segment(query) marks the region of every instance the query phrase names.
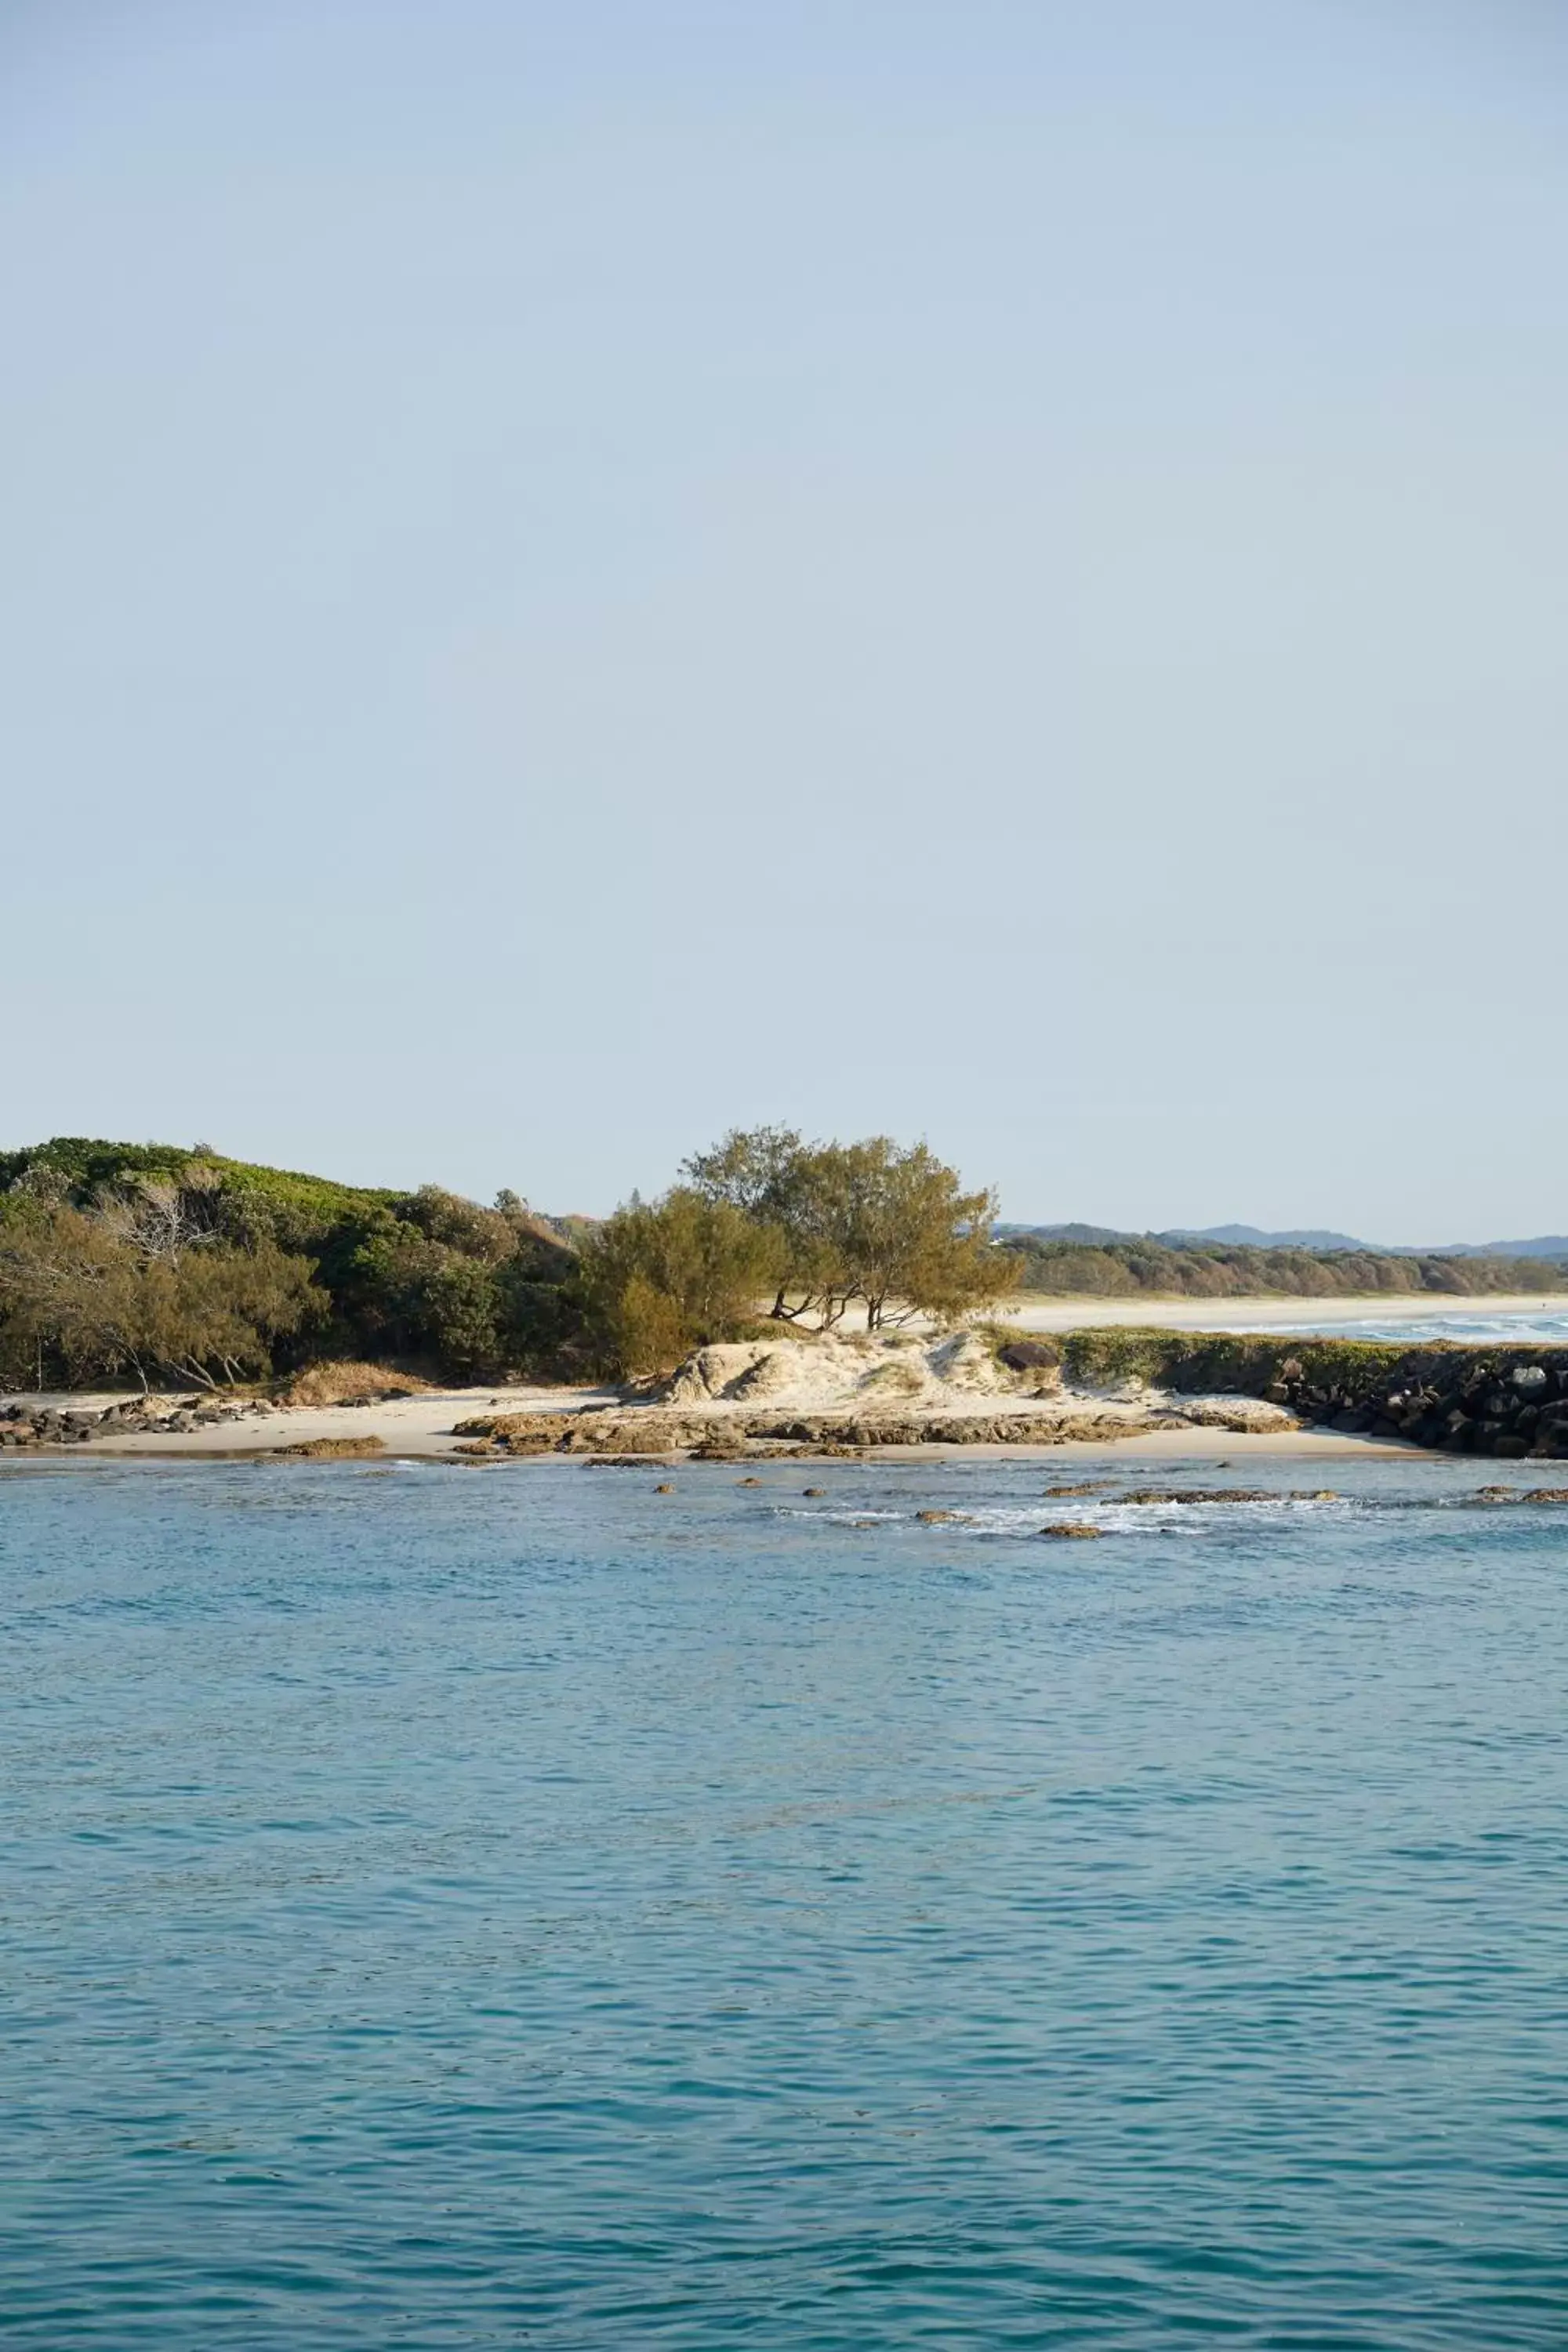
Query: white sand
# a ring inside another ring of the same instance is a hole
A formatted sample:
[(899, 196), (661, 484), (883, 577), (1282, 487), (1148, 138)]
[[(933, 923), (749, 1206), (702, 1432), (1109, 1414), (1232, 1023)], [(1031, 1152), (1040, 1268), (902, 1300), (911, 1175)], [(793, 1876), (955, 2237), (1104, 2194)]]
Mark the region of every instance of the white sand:
[[(976, 1335), (918, 1329), (870, 1336), (849, 1326), (826, 1338), (795, 1342), (786, 1328), (777, 1341), (700, 1349), (664, 1388), (653, 1407), (722, 1423), (755, 1412), (980, 1414), (1005, 1411), (1098, 1414), (1139, 1424), (1152, 1409), (1275, 1417), (1274, 1409), (1246, 1399), (1163, 1398), (1133, 1383), (1113, 1392), (1065, 1390), (1050, 1398), (1048, 1371), (1005, 1370)], [(377, 1438), (389, 1455), (434, 1459), (455, 1455), (455, 1423), (493, 1412), (568, 1412), (626, 1402), (609, 1389), (484, 1386), (432, 1391), (371, 1405), (292, 1408), (179, 1433), (125, 1432), (83, 1445), (4, 1459), (82, 1462), (108, 1454), (175, 1458), (266, 1455), (315, 1439)], [(1331, 1316), (1402, 1323), (1467, 1310), (1498, 1319), (1564, 1311), (1568, 1300), (1520, 1296), (1457, 1300), (1425, 1294), (1322, 1301), (1257, 1297), (1220, 1300), (1032, 1299), (1013, 1307), (1005, 1318), (1019, 1333), (1059, 1333), (1093, 1325), (1179, 1329), (1302, 1331)], [(1219, 1458), (1231, 1452), (1300, 1456), (1406, 1453), (1415, 1449), (1335, 1432), (1221, 1427), (1146, 1431), (1115, 1441), (1116, 1451), (1144, 1459)], [(1108, 1441), (1099, 1436), (1041, 1447), (964, 1446), (963, 1454), (1037, 1453), (1050, 1456), (1104, 1453)], [(97, 1411), (122, 1399), (106, 1393), (75, 1396), (20, 1396), (0, 1402)], [(888, 1458), (929, 1458), (956, 1450), (939, 1444), (885, 1448)]]
[[(1049, 1369), (1003, 1367), (975, 1334), (840, 1336), (801, 1345), (789, 1339), (697, 1350), (647, 1408), (651, 1415), (700, 1420), (720, 1432), (755, 1412), (855, 1413), (896, 1420), (928, 1412), (962, 1418), (1022, 1412), (1080, 1423), (1085, 1414), (1129, 1425), (1127, 1438), (1072, 1438), (1037, 1446), (915, 1444), (882, 1449), (889, 1459), (1030, 1453), (1050, 1457), (1103, 1453), (1110, 1442), (1142, 1459), (1222, 1458), (1229, 1452), (1321, 1454), (1405, 1450), (1372, 1446), (1366, 1439), (1281, 1427), (1278, 1409), (1253, 1399), (1164, 1398), (1133, 1381), (1114, 1391), (1053, 1390)], [(460, 1443), (455, 1424), (495, 1412), (568, 1412), (612, 1404), (635, 1416), (638, 1410), (607, 1390), (482, 1387), (427, 1392), (370, 1405), (289, 1408), (181, 1432), (124, 1432), (90, 1444), (6, 1459), (85, 1462), (106, 1455), (174, 1458), (264, 1456), (312, 1440), (377, 1439), (389, 1456), (450, 1459)], [(1171, 1409), (1222, 1424), (1150, 1431), (1145, 1426), (1150, 1412)], [(117, 1400), (103, 1394), (16, 1401), (95, 1412)], [(1237, 1418), (1257, 1420), (1257, 1428), (1237, 1428)]]
[[(454, 1391), (361, 1409), (313, 1409), (187, 1433), (121, 1437), (67, 1448), (0, 1456), (0, 1475), (12, 1467), (88, 1466), (109, 1456), (195, 1460), (264, 1458), (305, 1439), (378, 1436), (390, 1458), (456, 1460), (453, 1422), (492, 1408), (497, 1391)], [(1145, 1433), (1120, 1440), (1068, 1441), (1050, 1445), (903, 1445), (880, 1450), (879, 1460), (1037, 1458), (1047, 1462), (1088, 1457), (1163, 1462), (1415, 1454), (1417, 1448), (1320, 1430), (1251, 1433), (1196, 1427)], [(556, 1391), (504, 1393), (504, 1409), (565, 1411), (606, 1401), (597, 1392)], [(563, 1463), (569, 1458), (551, 1454), (504, 1465), (526, 1470), (539, 1461)], [(595, 1457), (570, 1456), (575, 1467)]]
[[(563, 1411), (615, 1401), (609, 1392), (597, 1390), (485, 1387), (428, 1392), (368, 1406), (292, 1408), (182, 1433), (126, 1433), (47, 1454), (14, 1458), (86, 1461), (109, 1455), (203, 1456), (269, 1454), (310, 1440), (378, 1437), (389, 1453), (407, 1456), (450, 1456), (458, 1441), (451, 1434), (455, 1422), (490, 1411)], [(44, 1403), (64, 1409), (100, 1411), (124, 1395), (105, 1393), (91, 1395), (3, 1398), (31, 1409)]]

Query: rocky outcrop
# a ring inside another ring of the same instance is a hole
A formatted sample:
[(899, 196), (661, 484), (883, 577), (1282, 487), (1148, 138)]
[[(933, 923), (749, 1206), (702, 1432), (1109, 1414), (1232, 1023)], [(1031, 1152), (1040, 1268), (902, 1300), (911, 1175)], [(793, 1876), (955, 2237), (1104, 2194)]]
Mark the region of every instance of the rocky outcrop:
[(1276, 1386), (1280, 1397), (1306, 1420), (1338, 1431), (1405, 1439), (1424, 1447), (1503, 1459), (1568, 1459), (1568, 1349), (1528, 1350), (1465, 1349), (1412, 1353), (1390, 1375), (1363, 1384), (1353, 1377), (1315, 1381), (1299, 1358), (1283, 1362)]
[(1443, 1343), (1413, 1349), (1393, 1342), (1249, 1334), (1182, 1333), (1140, 1328), (1088, 1329), (1068, 1335), (1063, 1348), (1070, 1377), (1081, 1384), (1157, 1387), (1181, 1407), (1222, 1387), (1269, 1402), (1311, 1426), (1409, 1442), (1426, 1448), (1508, 1459), (1568, 1459), (1568, 1347)]
[(273, 1408), (259, 1401), (244, 1403), (197, 1397), (174, 1400), (138, 1396), (97, 1411), (72, 1408), (30, 1407), (16, 1402), (0, 1409), (0, 1447), (22, 1450), (78, 1444), (116, 1436), (184, 1433), (239, 1421), (248, 1414), (268, 1414)]
[(1071, 1400), (1037, 1411), (935, 1410), (924, 1402), (899, 1412), (840, 1410), (819, 1412), (750, 1413), (734, 1409), (681, 1413), (653, 1406), (479, 1415), (455, 1424), (454, 1436), (483, 1444), (489, 1455), (552, 1453), (642, 1458), (688, 1453), (699, 1460), (740, 1460), (752, 1448), (839, 1456), (880, 1448), (928, 1445), (1056, 1445), (1072, 1442), (1110, 1444), (1131, 1435), (1214, 1424), (1239, 1433), (1295, 1427), (1294, 1416), (1258, 1400), (1244, 1398), (1172, 1404), (1159, 1399), (1141, 1408), (1090, 1406), (1076, 1411)]
[(369, 1458), (381, 1455), (385, 1450), (382, 1439), (373, 1433), (362, 1436), (332, 1438), (320, 1437), (276, 1449), (274, 1458), (294, 1458), (314, 1460), (327, 1460)]
[(1190, 1425), (1181, 1413), (1155, 1411), (1141, 1415), (1090, 1410), (1087, 1412), (1058, 1411), (1048, 1414), (919, 1412), (882, 1416), (849, 1413), (806, 1414), (751, 1423), (747, 1433), (755, 1438), (786, 1440), (816, 1447), (826, 1442), (858, 1449), (928, 1444), (1054, 1445), (1072, 1441), (1109, 1442), (1151, 1430), (1175, 1429)]
[(1222, 1488), (1208, 1489), (1190, 1488), (1186, 1489), (1134, 1489), (1115, 1496), (1116, 1504), (1134, 1506), (1279, 1504), (1338, 1500), (1334, 1489), (1294, 1490)]

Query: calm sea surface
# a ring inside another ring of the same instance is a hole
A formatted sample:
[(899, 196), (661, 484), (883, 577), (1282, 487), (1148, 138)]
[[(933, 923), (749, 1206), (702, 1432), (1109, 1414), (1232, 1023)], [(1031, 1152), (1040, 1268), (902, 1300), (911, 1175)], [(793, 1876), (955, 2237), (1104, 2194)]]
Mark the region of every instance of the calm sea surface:
[[(782, 1466), (753, 1489), (720, 1465), (678, 1471), (669, 1498), (647, 1471), (98, 1463), (0, 1475), (0, 2339), (46, 2352), (375, 2352), (405, 2347), (766, 2352), (1062, 2346), (1499, 2352), (1568, 2342), (1568, 1511), (1465, 1507), (1486, 1465), (1398, 1461), (1326, 1465), (1342, 1502), (1154, 1509), (1040, 1497), (1082, 1464)], [(1096, 1517), (1109, 1540), (1050, 1545), (1030, 1531), (1058, 1517)], [(1228, 1475), (1285, 1486), (1325, 1470), (1247, 1462)], [(919, 1525), (935, 1506), (973, 1512), (974, 1525)]]

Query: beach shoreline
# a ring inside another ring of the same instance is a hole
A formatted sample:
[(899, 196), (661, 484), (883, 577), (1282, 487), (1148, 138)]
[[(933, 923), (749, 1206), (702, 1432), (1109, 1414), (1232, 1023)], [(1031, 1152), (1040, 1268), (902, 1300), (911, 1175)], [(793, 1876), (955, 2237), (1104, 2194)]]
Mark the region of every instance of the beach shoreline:
[[(733, 1445), (756, 1463), (842, 1459), (841, 1433), (860, 1459), (1080, 1458), (1111, 1452), (1136, 1460), (1217, 1459), (1231, 1452), (1259, 1459), (1417, 1454), (1428, 1450), (1389, 1433), (1300, 1423), (1254, 1397), (1173, 1394), (1135, 1379), (1108, 1387), (1033, 1388), (1034, 1374), (999, 1372), (988, 1358), (976, 1379), (972, 1356), (981, 1343), (954, 1333), (933, 1346), (911, 1335), (845, 1335), (792, 1350), (787, 1328), (777, 1343), (796, 1360), (795, 1386), (778, 1394), (782, 1422), (760, 1431), (744, 1381), (717, 1387), (772, 1343), (699, 1350), (656, 1397), (603, 1386), (473, 1384), (354, 1402), (301, 1406), (236, 1398), (238, 1414), (169, 1430), (117, 1423), (101, 1434), (51, 1429), (41, 1441), (0, 1452), (0, 1463), (135, 1459), (206, 1461), (297, 1457), (313, 1448), (342, 1458), (436, 1461), (489, 1467), (510, 1458), (601, 1458), (610, 1449), (652, 1465), (682, 1458), (694, 1444)], [(1255, 1297), (1227, 1300), (1020, 1300), (1006, 1313), (1006, 1328), (1023, 1337), (1106, 1329), (1231, 1336), (1256, 1331), (1303, 1341), (1325, 1323), (1358, 1323), (1363, 1306), (1393, 1326), (1415, 1327), (1436, 1312), (1431, 1294), (1398, 1298), (1305, 1301)], [(49, 1411), (88, 1422), (127, 1401), (123, 1391), (0, 1397), (0, 1410)], [(1552, 1302), (1514, 1294), (1458, 1304), (1504, 1326), (1541, 1313)], [(1019, 1427), (963, 1437), (918, 1434), (922, 1417), (948, 1424), (984, 1414)], [(514, 1450), (484, 1443), (491, 1426), (516, 1420), (537, 1424)], [(552, 1424), (559, 1418), (562, 1433), (584, 1418), (598, 1433), (557, 1453)], [(904, 1401), (900, 1367), (923, 1360), (925, 1391)], [(158, 1398), (159, 1418), (200, 1412), (187, 1391)], [(895, 1384), (875, 1394), (868, 1361)], [(972, 1350), (968, 1374), (951, 1361), (954, 1349)], [(840, 1417), (864, 1423), (865, 1433), (827, 1425)], [(684, 1408), (684, 1434), (668, 1417)], [(791, 1414), (814, 1416), (790, 1430)], [(802, 1388), (820, 1371), (825, 1386)]]
[(1326, 1322), (1408, 1324), (1457, 1316), (1509, 1321), (1543, 1314), (1568, 1317), (1568, 1293), (1465, 1294), (1424, 1292), (1341, 1294), (1320, 1297), (1255, 1295), (1215, 1298), (1168, 1297), (1153, 1296), (1058, 1298), (1035, 1295), (1017, 1296), (997, 1309), (998, 1317), (1022, 1331), (1054, 1334), (1095, 1328), (1148, 1328), (1189, 1331), (1255, 1331), (1283, 1336), (1315, 1332)]
[[(300, 1446), (375, 1440), (363, 1455), (338, 1454), (337, 1460), (445, 1463), (467, 1468), (544, 1461), (586, 1465), (604, 1459), (603, 1454), (553, 1450), (477, 1459), (460, 1450), (465, 1442), (458, 1425), (489, 1412), (558, 1413), (563, 1429), (577, 1414), (617, 1407), (630, 1417), (660, 1414), (658, 1405), (623, 1404), (601, 1389), (481, 1389), (432, 1391), (364, 1406), (303, 1407), (274, 1412), (265, 1417), (177, 1433), (130, 1432), (81, 1443), (0, 1454), (0, 1468), (135, 1461), (207, 1463), (300, 1460)], [(1132, 1408), (1126, 1434), (973, 1444), (931, 1441), (868, 1445), (854, 1457), (881, 1462), (1121, 1456), (1143, 1462), (1185, 1459), (1210, 1461), (1244, 1453), (1249, 1458), (1314, 1458), (1419, 1454), (1406, 1444), (1322, 1429), (1142, 1428)], [(751, 1466), (833, 1463), (846, 1457), (808, 1444), (772, 1453), (761, 1445), (748, 1457)], [(721, 1441), (745, 1416), (740, 1407), (713, 1406), (703, 1417)], [(94, 1393), (50, 1402), (89, 1412), (115, 1401), (110, 1393)], [(685, 1460), (685, 1448), (669, 1447), (635, 1455), (651, 1468)], [(1195, 1407), (1213, 1400), (1183, 1400)]]

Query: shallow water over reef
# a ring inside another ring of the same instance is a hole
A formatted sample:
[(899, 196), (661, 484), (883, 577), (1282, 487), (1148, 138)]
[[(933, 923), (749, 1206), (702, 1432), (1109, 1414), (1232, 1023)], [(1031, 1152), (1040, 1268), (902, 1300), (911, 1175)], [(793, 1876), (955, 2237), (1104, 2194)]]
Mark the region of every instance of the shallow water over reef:
[[(1105, 1461), (782, 1465), (743, 1488), (733, 1468), (595, 1472), (550, 1461), (485, 1473), (410, 1465), (99, 1463), (0, 1475), (0, 2337), (44, 2352), (382, 2352), (383, 2347), (811, 2352), (1072, 2345), (1152, 2352), (1195, 2344), (1397, 2352), (1562, 2347), (1568, 2303), (1568, 1510), (1469, 1505), (1487, 1468), (1446, 1461), (1334, 1462), (1337, 1500), (1133, 1506), (1127, 1487), (1222, 1484), (1212, 1462), (1173, 1470)], [(1226, 1475), (1243, 1486), (1305, 1487), (1300, 1465), (1241, 1457)], [(1034, 1528), (1069, 1517), (1101, 1528), (1098, 1542), (1042, 1542)]]

